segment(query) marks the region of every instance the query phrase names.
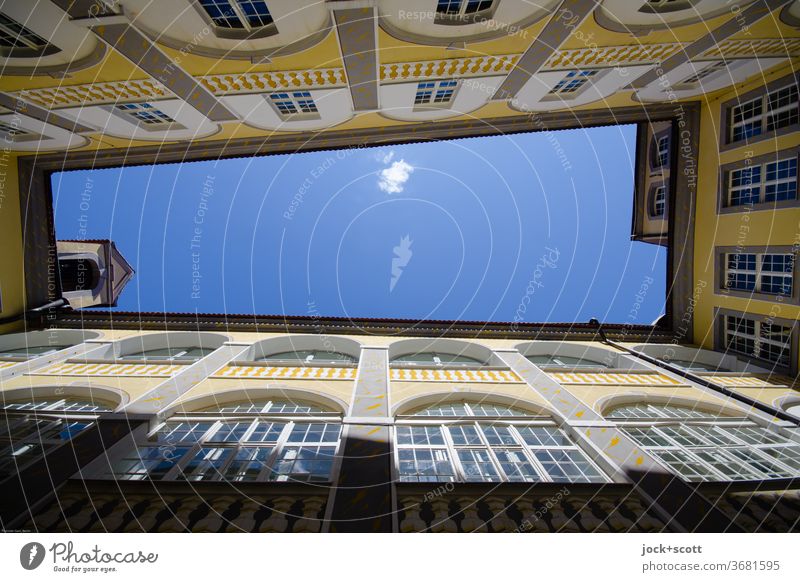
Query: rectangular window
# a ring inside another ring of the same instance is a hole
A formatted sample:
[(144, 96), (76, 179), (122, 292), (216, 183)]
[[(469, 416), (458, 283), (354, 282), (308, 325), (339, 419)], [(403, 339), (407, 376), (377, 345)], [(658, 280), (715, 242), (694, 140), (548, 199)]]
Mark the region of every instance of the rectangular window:
[(756, 253), (726, 253), (725, 258), (725, 288), (732, 290), (748, 291), (758, 293), (791, 297), (793, 292), (794, 266), (794, 254)]
[(669, 135), (658, 138), (656, 146), (656, 167), (662, 167), (667, 166), (669, 162), (670, 144), (670, 139)]
[(142, 124), (149, 126), (170, 125), (175, 123), (175, 120), (160, 110), (147, 103), (129, 103), (114, 106), (117, 111), (137, 125)]
[(679, 85), (695, 85), (716, 73), (727, 70), (726, 62), (722, 61), (717, 61), (712, 64), (694, 73), (679, 83)]
[(526, 426), (513, 423), (495, 422), (491, 424), (480, 422), (445, 426), (415, 425), (400, 425), (396, 429), (399, 481), (526, 482), (605, 482), (605, 477), (568, 437), (565, 433), (556, 427), (544, 426)]
[(438, 0), (437, 5), (437, 15), (446, 16), (454, 16), (473, 15), (491, 9), (494, 0)]
[(92, 424), (92, 420), (86, 419), (79, 420), (43, 419), (25, 415), (21, 415), (5, 412), (0, 423), (0, 480), (17, 472), (30, 462), (51, 450), (56, 448), (73, 438)]
[(778, 325), (742, 316), (725, 315), (724, 347), (729, 350), (766, 361), (787, 368), (791, 367), (791, 343), (792, 327)]
[(791, 441), (774, 432), (752, 424), (728, 426), (710, 426), (681, 424), (673, 426), (661, 426), (625, 427), (624, 431), (668, 467), (689, 481), (732, 481), (790, 478), (800, 474), (796, 463), (800, 448)]
[(658, 185), (653, 192), (653, 206), (652, 217), (664, 217), (666, 206), (666, 185)]
[(797, 199), (797, 157), (792, 157), (762, 164), (754, 164), (732, 170), (727, 173), (727, 206), (738, 206)]
[(22, 128), (17, 125), (13, 125), (2, 121), (0, 121), (0, 132), (3, 132), (11, 136), (18, 136), (29, 135), (30, 132)]
[(17, 57), (36, 56), (46, 52), (50, 46), (46, 40), (18, 22), (4, 14), (0, 13), (0, 46), (3, 56)]
[(306, 91), (296, 91), (270, 94), (270, 100), (280, 115), (285, 118), (293, 118), (296, 116), (306, 115), (318, 117), (318, 109), (310, 92)]
[(104, 477), (126, 480), (153, 479), (203, 481), (296, 481), (331, 482), (341, 431), (341, 425), (322, 422), (299, 423), (258, 420), (196, 422), (192, 421), (171, 421), (165, 424), (137, 447), (112, 463), (112, 472)]
[(273, 19), (266, 4), (263, 0), (199, 0), (200, 5), (211, 20), (216, 26), (227, 29), (253, 30), (273, 24)]
[(560, 95), (565, 95), (574, 94), (580, 90), (588, 81), (599, 72), (596, 70), (580, 70), (578, 71), (570, 71), (550, 90), (549, 94)]
[(729, 110), (729, 133), (727, 137), (728, 143), (742, 141), (762, 134), (798, 124), (800, 117), (798, 110), (798, 88), (795, 82), (789, 85), (733, 106)]
[(452, 102), (458, 83), (456, 80), (442, 80), (440, 81), (428, 81), (418, 83), (414, 103), (415, 106), (423, 106), (427, 105), (444, 106)]

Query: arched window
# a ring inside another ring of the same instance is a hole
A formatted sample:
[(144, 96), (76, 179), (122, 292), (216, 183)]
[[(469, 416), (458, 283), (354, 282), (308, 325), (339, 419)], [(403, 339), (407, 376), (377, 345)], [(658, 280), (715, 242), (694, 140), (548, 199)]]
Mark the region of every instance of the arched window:
[(154, 361), (168, 361), (191, 362), (196, 361), (214, 351), (214, 348), (206, 347), (191, 346), (189, 347), (168, 347), (152, 349), (126, 354), (119, 357), (120, 360), (141, 361), (141, 362)]
[(787, 438), (745, 419), (717, 414), (689, 406), (666, 404), (637, 403), (619, 406), (606, 413), (606, 417), (617, 421), (625, 432), (667, 467), (689, 481), (740, 481), (800, 477), (800, 445)]
[(0, 57), (7, 58), (35, 58), (59, 52), (58, 47), (54, 46), (19, 22), (5, 14), (0, 13)]
[(584, 368), (607, 368), (608, 366), (601, 362), (585, 358), (559, 355), (551, 355), (535, 355), (527, 356), (528, 360), (540, 367), (549, 368), (573, 369)]
[(475, 358), (462, 355), (437, 352), (418, 352), (397, 356), (392, 359), (391, 364), (398, 364), (406, 366), (449, 367), (480, 367), (485, 363)]
[(704, 363), (696, 360), (692, 360), (672, 359), (673, 360), (663, 359), (665, 363), (674, 365), (688, 371), (697, 372), (729, 372), (730, 370), (711, 364)]
[(19, 361), (29, 360), (40, 356), (49, 354), (70, 347), (69, 345), (44, 345), (42, 346), (29, 346), (14, 348), (0, 348), (0, 359)]
[(196, 0), (202, 15), (215, 27), (215, 34), (221, 38), (257, 38), (278, 33), (272, 16), (265, 0)]
[(273, 399), (261, 401), (241, 401), (219, 405), (196, 412), (176, 414), (140, 441), (138, 448), (124, 454), (112, 463), (112, 472), (103, 477), (125, 480), (176, 480), (245, 482), (249, 481), (306, 482), (332, 482), (341, 434), (341, 418), (339, 413), (312, 403)]
[[(567, 434), (556, 426), (549, 418), (502, 404), (458, 402), (425, 407), (398, 418), (395, 430), (396, 448), (396, 468), (399, 480), (405, 482), (606, 482), (601, 472), (571, 440)], [(431, 417), (443, 419), (441, 424), (431, 424)], [(459, 422), (452, 422), (453, 417), (460, 417)]]
[[(96, 413), (113, 410), (116, 406), (112, 403), (88, 398), (67, 396), (17, 399), (2, 399), (2, 414), (0, 414), (0, 480), (18, 472), (44, 454), (60, 446), (90, 426), (96, 417)], [(58, 413), (69, 414), (61, 419)]]
[(257, 361), (271, 361), (295, 364), (305, 364), (309, 363), (322, 364), (353, 364), (357, 362), (356, 358), (350, 355), (341, 352), (321, 350), (294, 350), (265, 355)]

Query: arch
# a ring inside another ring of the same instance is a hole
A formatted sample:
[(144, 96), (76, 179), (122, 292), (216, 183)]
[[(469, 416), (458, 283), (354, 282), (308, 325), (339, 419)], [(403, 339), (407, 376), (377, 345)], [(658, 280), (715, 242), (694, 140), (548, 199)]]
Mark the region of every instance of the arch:
[(800, 419), (800, 397), (796, 394), (792, 393), (790, 394), (785, 394), (775, 399), (773, 402), (776, 407)]
[[(714, 351), (701, 348), (671, 344), (640, 344), (631, 348), (637, 351), (668, 363), (677, 362), (694, 362), (709, 367), (709, 371), (730, 372), (742, 372), (746, 371), (753, 372), (768, 372), (768, 370), (753, 365), (748, 362), (741, 361), (734, 355)], [(675, 363), (680, 367), (685, 367)]]
[[(679, 3), (680, 7), (669, 6), (667, 2), (662, 8), (652, 6), (644, 0), (604, 0), (600, 6), (594, 12), (595, 20), (601, 27), (615, 32), (645, 34), (653, 31), (678, 27), (709, 20), (731, 11), (730, 3), (725, 0), (685, 0)], [(737, 6), (742, 10), (754, 0), (745, 0)]]
[(532, 416), (543, 416), (552, 417), (554, 413), (541, 404), (529, 400), (525, 400), (506, 395), (484, 392), (459, 392), (442, 391), (420, 396), (418, 395), (406, 398), (393, 406), (391, 416), (407, 415), (417, 409), (436, 404), (445, 404), (461, 402), (502, 405), (526, 411)]
[(519, 2), (515, 0), (496, 0), (490, 11), (485, 11), (475, 18), (458, 21), (436, 17), (436, 0), (382, 0), (379, 4), (379, 26), (389, 35), (399, 40), (421, 45), (447, 46), (456, 42), (474, 43), (514, 35), (524, 34), (524, 29), (531, 26), (552, 12), (558, 3), (556, 0), (548, 0), (536, 2)]
[(388, 354), (390, 363), (397, 357), (418, 353), (435, 352), (472, 358), (480, 362), (484, 365), (505, 367), (504, 363), (487, 347), (477, 343), (451, 339), (435, 338), (415, 338), (392, 342), (389, 346)]
[(209, 332), (201, 332), (181, 331), (147, 334), (143, 334), (123, 339), (114, 343), (113, 357), (122, 357), (152, 350), (180, 347), (197, 347), (216, 350), (229, 340), (228, 336), (219, 333)]
[(86, 341), (100, 338), (102, 334), (94, 331), (58, 329), (53, 329), (4, 335), (0, 336), (0, 352), (7, 350), (22, 350), (28, 348), (41, 348), (52, 347), (56, 351), (77, 345)]
[(326, 40), (334, 28), (329, 8), (324, 2), (309, 0), (268, 4), (273, 23), (239, 35), (228, 28), (216, 26), (207, 13), (192, 0), (155, 3), (145, 0), (126, 0), (126, 8), (137, 14), (137, 22), (143, 34), (163, 45), (173, 49), (215, 59), (245, 59), (284, 56), (308, 49)]
[(620, 394), (609, 395), (598, 400), (595, 406), (596, 411), (604, 417), (611, 413), (614, 409), (635, 404), (649, 404), (657, 406), (673, 406), (725, 417), (740, 418), (747, 416), (746, 411), (725, 404), (701, 401), (683, 396), (664, 396), (632, 391)]
[(362, 344), (356, 340), (338, 336), (328, 336), (312, 334), (298, 334), (271, 338), (254, 343), (241, 357), (241, 360), (256, 361), (272, 354), (309, 350), (316, 350), (342, 353), (352, 357), (358, 362), (360, 355)]
[(66, 17), (63, 10), (51, 2), (42, 3), (30, 2), (5, 2), (2, 7), (4, 17), (12, 20), (46, 43), (45, 47), (39, 50), (26, 50), (21, 53), (12, 52), (0, 55), (0, 67), (5, 75), (41, 75), (72, 72), (92, 66), (100, 62), (106, 53), (104, 44), (86, 27), (80, 26)]
[(240, 388), (220, 391), (180, 401), (165, 411), (164, 418), (177, 414), (185, 414), (202, 411), (207, 408), (214, 406), (222, 406), (239, 402), (254, 402), (272, 399), (277, 399), (315, 404), (331, 412), (345, 415), (348, 408), (348, 404), (333, 396), (326, 395), (279, 384), (260, 387)]
[(4, 406), (15, 401), (28, 400), (62, 399), (67, 398), (84, 399), (107, 404), (112, 411), (118, 410), (130, 401), (130, 395), (125, 391), (111, 386), (79, 383), (67, 385), (46, 385), (23, 387), (0, 391), (0, 401)]
[(587, 344), (553, 341), (533, 341), (519, 344), (514, 347), (524, 356), (564, 356), (597, 362), (599, 366), (613, 369), (636, 370), (645, 370), (649, 369), (643, 364), (621, 353), (609, 349)]

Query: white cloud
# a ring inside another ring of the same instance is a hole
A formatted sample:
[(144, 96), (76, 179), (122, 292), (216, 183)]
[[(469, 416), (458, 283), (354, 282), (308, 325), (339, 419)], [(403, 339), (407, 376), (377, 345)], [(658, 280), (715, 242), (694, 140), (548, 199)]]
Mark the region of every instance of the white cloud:
[(414, 171), (414, 167), (407, 163), (403, 159), (392, 163), (390, 167), (384, 169), (379, 172), (379, 180), (378, 185), (381, 190), (388, 193), (398, 193), (403, 191), (403, 187), (410, 177), (410, 174)]
[(391, 150), (387, 152), (378, 152), (375, 156), (376, 161), (380, 162), (384, 164), (389, 164), (392, 160), (394, 156), (395, 152)]

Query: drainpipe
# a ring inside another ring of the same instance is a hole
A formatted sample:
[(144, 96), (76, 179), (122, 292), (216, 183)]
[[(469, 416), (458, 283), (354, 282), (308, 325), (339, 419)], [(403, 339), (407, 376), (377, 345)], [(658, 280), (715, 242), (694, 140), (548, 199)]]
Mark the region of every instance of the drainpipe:
[(0, 318), (0, 326), (7, 324), (16, 322), (25, 319), (31, 319), (36, 316), (41, 316), (46, 311), (50, 309), (57, 309), (70, 306), (67, 300), (63, 298), (60, 298), (56, 300), (13, 316), (2, 318)]
[(601, 323), (595, 318), (591, 318), (589, 323), (595, 325), (602, 342), (615, 348), (654, 365), (665, 369), (721, 394), (780, 419), (796, 425), (800, 425), (800, 420), (779, 409), (714, 383), (705, 378), (694, 373), (632, 349), (610, 340), (606, 337)]

